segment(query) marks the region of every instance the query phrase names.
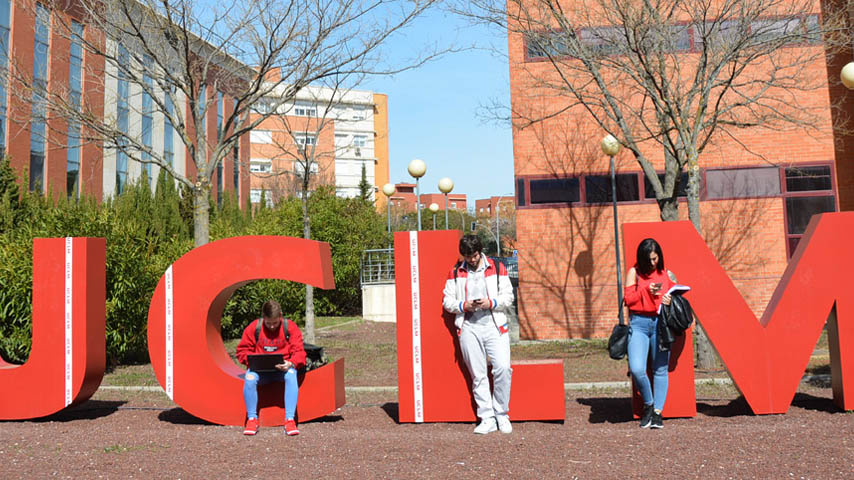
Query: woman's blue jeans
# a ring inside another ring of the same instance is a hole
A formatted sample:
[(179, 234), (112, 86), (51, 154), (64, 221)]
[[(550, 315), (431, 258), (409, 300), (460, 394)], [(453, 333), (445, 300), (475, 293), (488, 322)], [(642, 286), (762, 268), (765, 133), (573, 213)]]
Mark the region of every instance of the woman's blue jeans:
[(258, 398), (257, 387), (274, 382), (285, 382), (284, 400), (286, 419), (294, 419), (298, 396), (298, 391), (297, 372), (295, 368), (291, 368), (286, 372), (273, 372), (257, 373), (250, 370), (245, 371), (243, 392), (247, 414), (247, 418), (258, 418), (257, 412)]
[[(668, 367), (670, 354), (669, 350), (663, 352), (658, 350), (657, 341), (657, 335), (658, 317), (631, 314), (631, 331), (628, 344), (628, 355), (629, 367), (638, 388), (641, 394), (645, 405), (654, 404), (655, 410), (662, 410), (666, 400), (668, 385)], [(647, 362), (651, 363), (653, 374), (653, 384), (651, 385), (647, 372)]]

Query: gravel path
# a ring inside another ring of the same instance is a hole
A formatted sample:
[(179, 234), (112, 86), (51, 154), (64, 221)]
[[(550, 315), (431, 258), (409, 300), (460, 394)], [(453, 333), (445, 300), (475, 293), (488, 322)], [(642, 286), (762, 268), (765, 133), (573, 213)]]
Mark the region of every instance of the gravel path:
[(174, 407), (164, 395), (147, 392), (99, 392), (93, 400), (61, 414), (40, 421), (0, 422), (0, 479), (21, 478), (303, 478), (575, 478), (792, 478), (847, 479), (854, 477), (854, 413), (839, 412), (831, 402), (829, 388), (802, 387), (787, 415), (752, 416), (743, 400), (736, 398), (699, 399), (697, 418), (666, 420), (663, 431), (641, 430), (630, 417), (628, 394), (620, 390), (568, 392), (565, 423), (526, 422), (514, 424), (514, 433), (474, 436), (471, 424), (396, 424), (396, 397), (382, 392), (348, 396), (348, 405), (327, 418), (301, 425), (301, 436), (287, 438), (279, 428), (262, 429), (257, 437), (243, 437), (239, 428), (205, 424)]

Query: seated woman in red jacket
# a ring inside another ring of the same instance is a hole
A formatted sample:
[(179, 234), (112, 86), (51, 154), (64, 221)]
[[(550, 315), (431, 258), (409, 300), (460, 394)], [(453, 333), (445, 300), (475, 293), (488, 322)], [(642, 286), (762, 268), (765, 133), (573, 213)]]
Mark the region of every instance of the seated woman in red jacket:
[(299, 431), (295, 421), (295, 414), (298, 396), (297, 370), (305, 366), (306, 360), (302, 334), (294, 321), (283, 320), (281, 307), (277, 302), (270, 300), (262, 306), (262, 318), (252, 322), (245, 329), (236, 350), (237, 360), (248, 367), (248, 355), (252, 354), (271, 353), (282, 354), (284, 359), (282, 364), (277, 364), (275, 372), (255, 372), (247, 369), (244, 379), (244, 397), (247, 414), (247, 419), (244, 435), (256, 435), (259, 425), (257, 408), (258, 400), (257, 386), (273, 382), (285, 382), (284, 402), (286, 415), (285, 432), (289, 435), (298, 435)]
[[(624, 296), (630, 315), (631, 332), (628, 345), (628, 355), (629, 367), (644, 401), (644, 409), (640, 424), (641, 428), (663, 428), (661, 413), (666, 400), (668, 383), (669, 350), (662, 351), (658, 348), (657, 329), (659, 320), (658, 309), (661, 304), (669, 305), (672, 297), (666, 293), (677, 281), (672, 272), (665, 269), (663, 253), (659, 244), (653, 238), (646, 238), (638, 246), (635, 266), (628, 271)], [(647, 362), (652, 357), (653, 383), (651, 386), (647, 373)]]

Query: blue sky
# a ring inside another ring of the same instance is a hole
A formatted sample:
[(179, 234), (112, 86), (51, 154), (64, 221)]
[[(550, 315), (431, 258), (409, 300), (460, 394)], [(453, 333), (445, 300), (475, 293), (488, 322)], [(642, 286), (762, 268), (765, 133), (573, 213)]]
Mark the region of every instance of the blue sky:
[(438, 193), (438, 179), (447, 176), (455, 182), (453, 193), (466, 194), (470, 205), (477, 199), (513, 193), (512, 133), (509, 124), (486, 120), (478, 115), (479, 107), (495, 100), (509, 106), (509, 73), (506, 57), (507, 35), (481, 26), (472, 26), (462, 19), (439, 11), (422, 18), (412, 29), (394, 39), (389, 48), (392, 57), (411, 56), (420, 48), (438, 41), (440, 46), (451, 44), (461, 47), (475, 44), (496, 47), (502, 56), (485, 49), (475, 49), (449, 54), (417, 69), (389, 77), (372, 78), (358, 88), (387, 94), (389, 98), (390, 179), (392, 183), (413, 182), (407, 171), (407, 165), (414, 158), (421, 158), (427, 165), (427, 173), (421, 180), (421, 193)]

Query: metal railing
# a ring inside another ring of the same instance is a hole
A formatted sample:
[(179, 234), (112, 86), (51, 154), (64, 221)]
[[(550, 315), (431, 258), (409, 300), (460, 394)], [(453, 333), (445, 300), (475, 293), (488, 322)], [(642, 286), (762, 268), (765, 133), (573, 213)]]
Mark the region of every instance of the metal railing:
[(376, 249), (363, 251), (361, 261), (361, 269), (360, 276), (362, 285), (394, 283), (395, 278), (394, 265), (394, 248), (388, 248), (386, 249)]

